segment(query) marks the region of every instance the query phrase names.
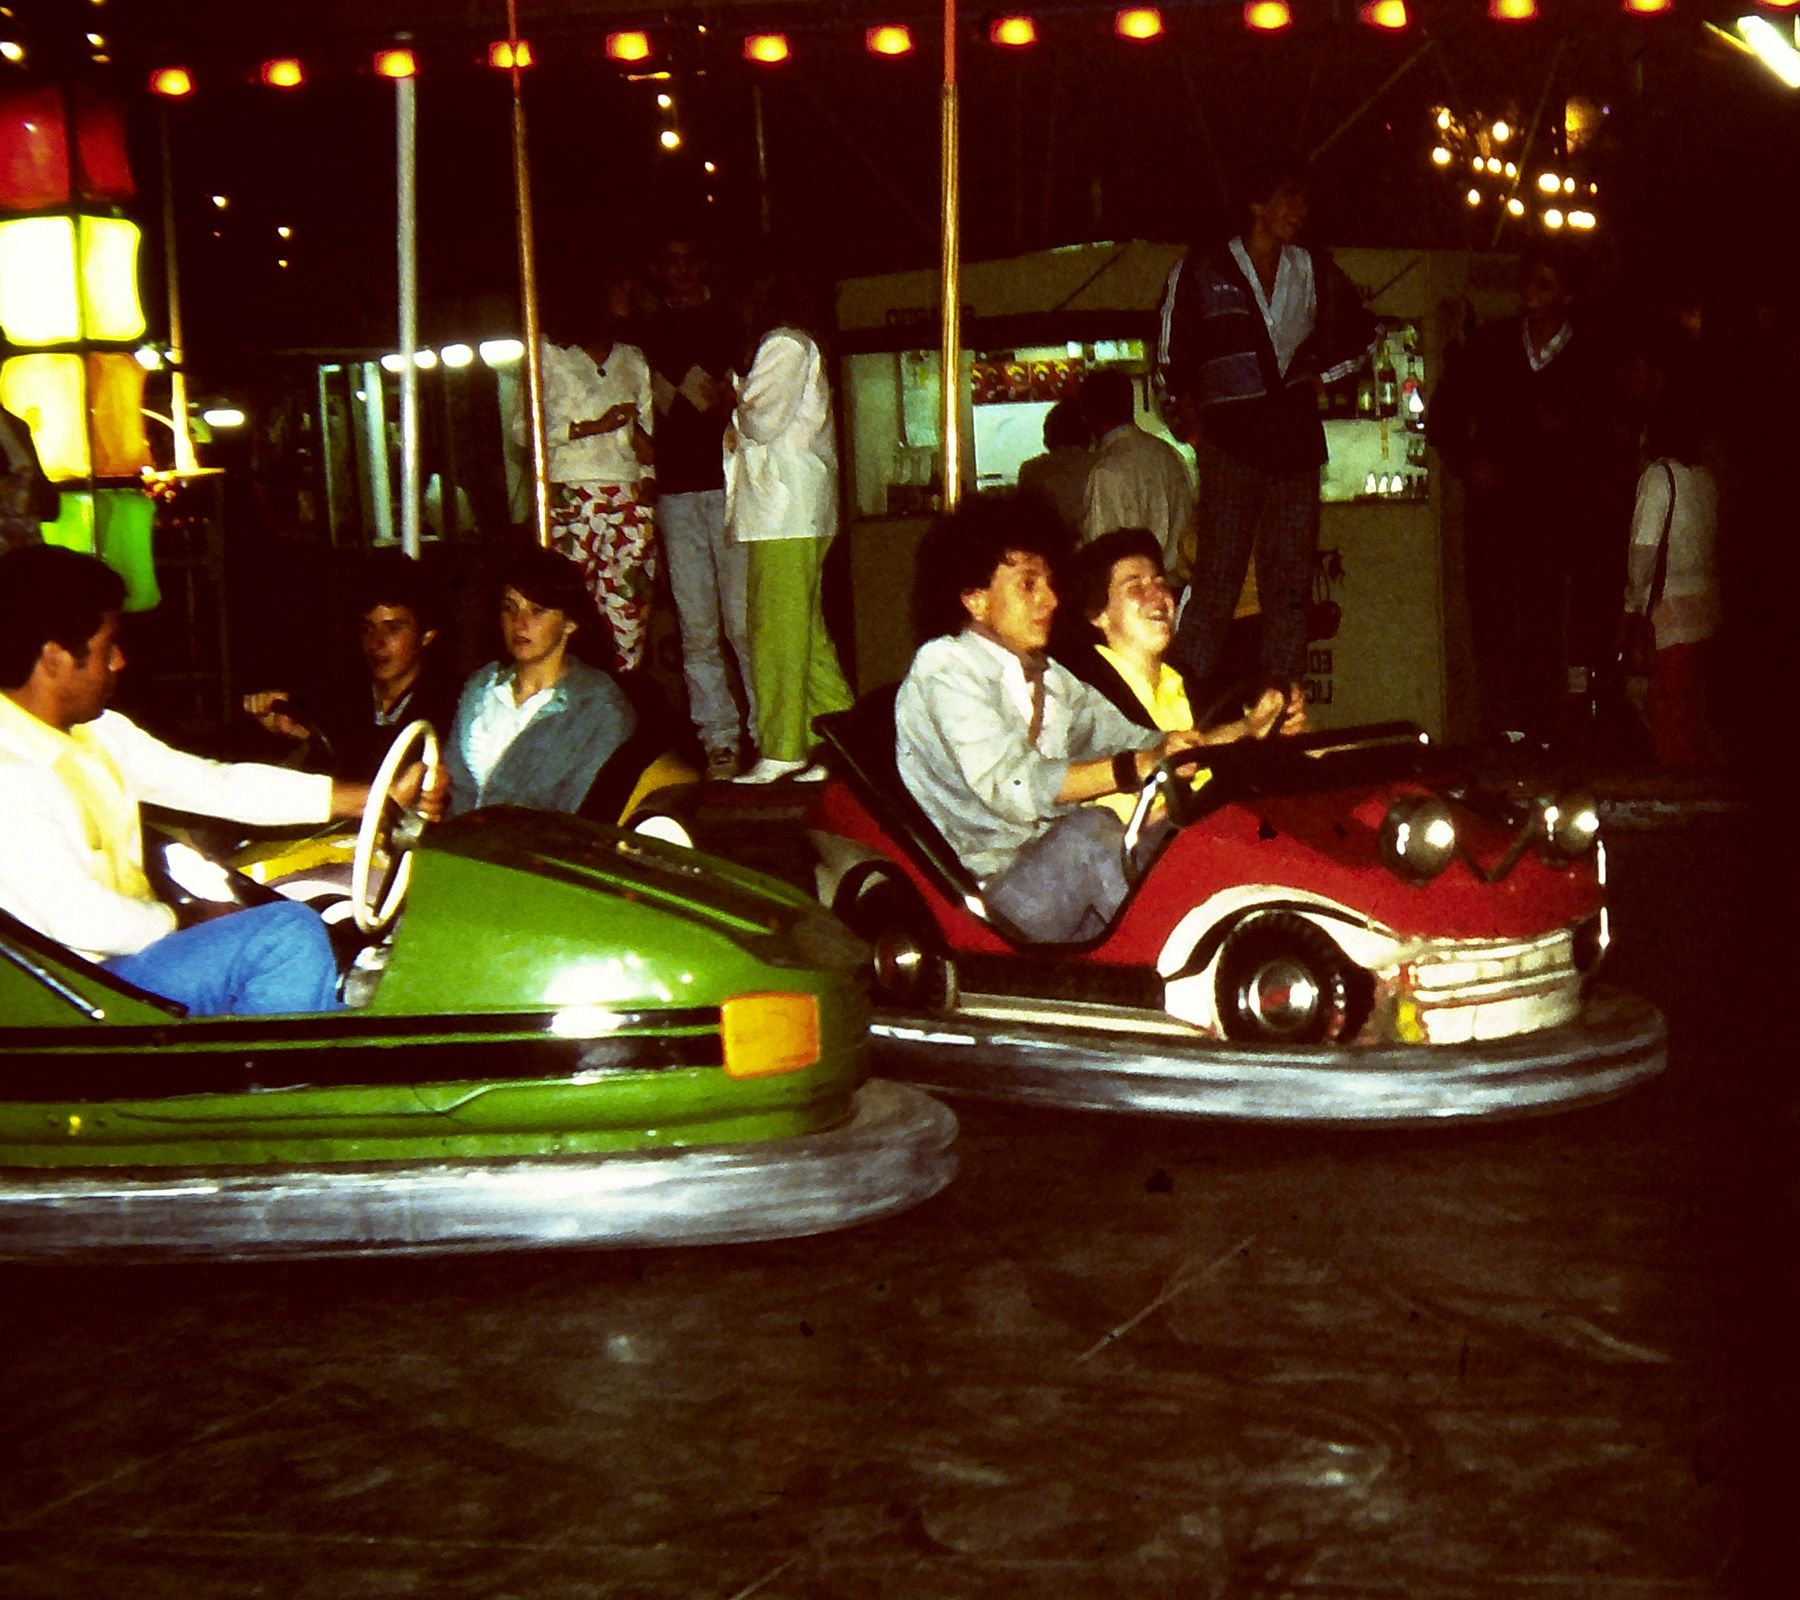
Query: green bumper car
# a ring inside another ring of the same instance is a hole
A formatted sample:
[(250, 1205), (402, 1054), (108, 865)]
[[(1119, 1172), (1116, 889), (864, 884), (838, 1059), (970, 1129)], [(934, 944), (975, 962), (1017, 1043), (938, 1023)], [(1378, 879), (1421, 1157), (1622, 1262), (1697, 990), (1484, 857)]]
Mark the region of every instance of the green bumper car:
[(303, 1256), (725, 1242), (810, 1234), (889, 1214), (934, 1194), (953, 1174), (954, 1117), (922, 1092), (865, 1078), (866, 1001), (860, 974), (866, 951), (810, 900), (752, 872), (580, 819), (500, 809), (451, 821), (403, 851), (346, 953), (345, 1009), (325, 1015), (191, 1018), (0, 914), (0, 1259)]

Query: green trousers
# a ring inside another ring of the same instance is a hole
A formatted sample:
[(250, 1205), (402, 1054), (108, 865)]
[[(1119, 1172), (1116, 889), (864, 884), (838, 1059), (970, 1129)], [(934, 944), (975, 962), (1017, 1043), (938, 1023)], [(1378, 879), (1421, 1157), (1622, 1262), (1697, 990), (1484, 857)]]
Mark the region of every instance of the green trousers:
[(829, 541), (806, 538), (749, 541), (747, 613), (751, 675), (757, 703), (757, 740), (761, 757), (778, 760), (806, 760), (816, 743), (811, 724), (816, 716), (849, 708), (853, 698), (841, 670), (821, 612), (821, 575)]

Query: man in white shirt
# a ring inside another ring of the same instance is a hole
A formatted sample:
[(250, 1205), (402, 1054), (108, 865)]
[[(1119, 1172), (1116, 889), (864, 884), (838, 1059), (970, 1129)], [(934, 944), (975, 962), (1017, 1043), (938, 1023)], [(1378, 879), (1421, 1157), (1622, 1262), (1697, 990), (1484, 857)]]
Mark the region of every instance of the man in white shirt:
[(1191, 731), (1162, 734), (1137, 727), (1103, 696), (1044, 655), (1057, 602), (1050, 580), (1042, 515), (1028, 501), (973, 502), (939, 525), (921, 553), (920, 577), (936, 591), (925, 625), (943, 630), (918, 651), (896, 701), (896, 759), (902, 782), (981, 886), (988, 906), (1027, 939), (1048, 942), (1082, 941), (1103, 931), (1129, 891), (1122, 824), (1114, 814), (1082, 804), (1099, 796), (1139, 790), (1163, 757), (1203, 742)]
[[(368, 786), (264, 765), (214, 763), (170, 748), (107, 707), (125, 662), (118, 638), (124, 583), (97, 558), (42, 545), (0, 556), (0, 887), (0, 909), (138, 986), (202, 1015), (312, 1012), (335, 1006), (336, 962), (322, 922), (310, 908), (289, 902), (246, 909), (181, 930), (174, 910), (156, 897), (143, 870), (139, 800), (252, 824), (317, 822), (361, 813)], [(421, 773), (416, 768), (400, 786), (406, 798), (418, 795)], [(441, 793), (422, 804), (428, 815), (441, 814)]]
[(1105, 370), (1092, 374), (1083, 385), (1080, 402), (1099, 445), (1087, 474), (1081, 535), (1084, 544), (1120, 528), (1146, 528), (1157, 538), (1166, 571), (1178, 571), (1180, 537), (1195, 507), (1195, 495), (1187, 464), (1174, 446), (1136, 425), (1132, 378), (1123, 372)]

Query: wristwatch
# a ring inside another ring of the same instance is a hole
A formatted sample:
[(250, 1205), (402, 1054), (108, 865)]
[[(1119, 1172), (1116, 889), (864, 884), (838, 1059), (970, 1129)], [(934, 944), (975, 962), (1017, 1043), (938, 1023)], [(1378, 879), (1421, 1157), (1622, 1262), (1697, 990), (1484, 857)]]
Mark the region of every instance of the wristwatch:
[(1142, 786), (1143, 780), (1139, 777), (1136, 761), (1136, 752), (1128, 750), (1117, 753), (1112, 759), (1112, 773), (1116, 790), (1121, 793), (1137, 792)]

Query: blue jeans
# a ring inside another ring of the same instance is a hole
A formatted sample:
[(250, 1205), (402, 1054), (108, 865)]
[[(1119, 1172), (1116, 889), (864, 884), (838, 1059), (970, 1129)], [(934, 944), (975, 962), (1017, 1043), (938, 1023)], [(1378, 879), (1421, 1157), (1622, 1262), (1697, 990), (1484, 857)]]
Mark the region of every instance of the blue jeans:
[(337, 964), (323, 920), (310, 908), (292, 901), (253, 907), (167, 935), (135, 953), (104, 962), (107, 971), (153, 993), (182, 1004), (195, 1016), (289, 1014), (336, 1010)]
[(684, 671), (692, 719), (706, 749), (739, 749), (741, 716), (733, 694), (726, 657), (728, 647), (749, 702), (748, 725), (754, 732), (757, 720), (750, 674), (747, 611), (748, 549), (725, 542), (726, 495), (722, 489), (663, 495), (657, 507), (657, 519), (681, 632)]

